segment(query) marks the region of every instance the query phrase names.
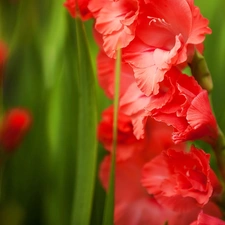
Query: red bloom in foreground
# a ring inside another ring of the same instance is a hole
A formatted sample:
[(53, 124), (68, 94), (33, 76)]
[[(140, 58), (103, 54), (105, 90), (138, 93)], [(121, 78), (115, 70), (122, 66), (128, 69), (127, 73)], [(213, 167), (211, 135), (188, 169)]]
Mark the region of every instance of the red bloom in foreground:
[[(66, 3), (65, 1), (64, 5), (67, 9), (72, 17), (76, 18), (79, 14), (81, 16), (82, 20), (86, 20), (92, 18), (92, 14), (91, 13), (87, 7), (90, 0), (66, 0)], [(75, 4), (78, 3), (78, 6)], [(78, 11), (79, 9), (79, 13)]]
[(173, 66), (180, 65), (191, 61), (194, 53), (194, 48), (202, 44), (206, 34), (212, 33), (208, 26), (208, 20), (202, 17), (198, 7), (194, 6), (194, 1), (184, 0), (167, 0), (149, 1), (133, 0), (129, 1), (123, 0), (116, 1), (98, 0), (91, 0), (88, 6), (95, 19), (95, 29), (102, 35), (103, 43), (101, 47), (110, 58), (115, 58), (115, 53), (117, 49), (122, 48), (122, 60), (128, 63), (132, 66), (137, 83), (140, 89), (148, 96), (152, 93), (157, 94), (159, 87), (159, 82), (163, 80), (166, 72)]
[(221, 191), (220, 185), (213, 171), (210, 167), (209, 162), (210, 155), (205, 153), (205, 152), (192, 146), (190, 152), (179, 151), (172, 149), (165, 150), (151, 161), (145, 165), (143, 169), (142, 184), (145, 187), (149, 194), (153, 194), (158, 201), (164, 205), (176, 211), (186, 211), (197, 206), (202, 207), (207, 204), (214, 191)]
[(11, 110), (3, 117), (3, 121), (1, 122), (0, 133), (0, 144), (3, 148), (4, 150), (9, 152), (14, 150), (20, 143), (23, 137), (31, 126), (31, 117), (30, 113), (26, 110), (24, 109), (16, 108)]
[(159, 82), (163, 80), (166, 72), (173, 66), (179, 65), (191, 60), (193, 56), (195, 46), (200, 44), (204, 41), (205, 35), (211, 33), (211, 31), (208, 27), (208, 20), (202, 17), (198, 7), (194, 6), (194, 0), (179, 0), (181, 1), (173, 0), (146, 0), (145, 4), (141, 4), (136, 30), (135, 37), (128, 47), (123, 50), (123, 56), (125, 61), (131, 64), (138, 86), (146, 95), (157, 94), (159, 90)]
[(190, 140), (203, 139), (209, 143), (213, 145), (217, 137), (218, 133), (217, 124), (216, 120), (212, 112), (207, 92), (200, 87), (197, 82), (193, 77), (189, 77), (183, 74), (178, 70), (176, 68), (172, 68), (166, 75), (164, 80), (160, 83), (159, 94), (150, 96), (149, 104), (146, 108), (147, 111), (149, 111), (149, 115), (158, 121), (164, 122), (169, 125), (172, 125), (175, 129), (173, 135), (173, 139), (175, 143)]
[(191, 223), (190, 225), (225, 225), (225, 221), (223, 221), (215, 217), (211, 216), (210, 216), (206, 214), (201, 211), (198, 216), (197, 220)]

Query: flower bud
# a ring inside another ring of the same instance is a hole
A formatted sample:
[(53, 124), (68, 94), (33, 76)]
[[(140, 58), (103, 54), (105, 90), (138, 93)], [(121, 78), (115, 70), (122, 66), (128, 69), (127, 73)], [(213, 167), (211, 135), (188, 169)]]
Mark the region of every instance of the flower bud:
[(8, 112), (4, 116), (1, 122), (0, 131), (0, 145), (4, 150), (6, 152), (12, 152), (18, 147), (22, 140), (22, 139), (29, 129), (31, 125), (31, 116), (29, 112), (25, 109), (17, 108), (13, 108), (15, 109), (12, 109)]

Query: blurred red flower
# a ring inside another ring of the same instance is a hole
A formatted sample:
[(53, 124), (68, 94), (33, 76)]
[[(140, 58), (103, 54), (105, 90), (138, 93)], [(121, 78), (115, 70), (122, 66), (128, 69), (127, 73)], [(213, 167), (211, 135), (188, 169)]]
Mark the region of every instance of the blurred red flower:
[(4, 68), (8, 55), (8, 48), (5, 43), (4, 44), (1, 40), (0, 43), (0, 85), (1, 85), (3, 77), (1, 76), (3, 76), (3, 72)]
[(25, 109), (19, 108), (16, 108), (9, 110), (3, 118), (1, 123), (0, 130), (0, 144), (6, 152), (12, 152), (21, 143), (22, 139), (29, 129), (30, 128), (32, 119), (30, 113)]
[(8, 54), (8, 49), (6, 45), (6, 44), (1, 41), (0, 42), (0, 66), (4, 65), (6, 61)]

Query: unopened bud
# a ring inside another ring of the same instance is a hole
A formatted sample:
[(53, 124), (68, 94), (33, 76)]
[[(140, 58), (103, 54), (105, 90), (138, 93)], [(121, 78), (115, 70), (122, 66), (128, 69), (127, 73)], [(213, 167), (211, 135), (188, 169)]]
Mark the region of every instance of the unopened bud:
[(8, 55), (8, 49), (6, 45), (1, 41), (0, 42), (0, 85), (2, 84), (3, 74), (3, 72), (5, 65)]
[(19, 108), (14, 108), (16, 109), (12, 109), (8, 112), (4, 116), (1, 123), (0, 130), (0, 144), (4, 151), (9, 152), (11, 152), (15, 150), (18, 146), (21, 143), (22, 139), (29, 129), (31, 125), (31, 116), (29, 112), (27, 110)]
[(202, 54), (201, 54), (196, 50), (193, 58), (191, 64), (190, 62), (190, 67), (193, 75), (198, 82), (200, 86), (204, 89), (209, 93), (211, 92), (213, 88), (213, 84), (210, 72), (207, 65), (206, 61)]

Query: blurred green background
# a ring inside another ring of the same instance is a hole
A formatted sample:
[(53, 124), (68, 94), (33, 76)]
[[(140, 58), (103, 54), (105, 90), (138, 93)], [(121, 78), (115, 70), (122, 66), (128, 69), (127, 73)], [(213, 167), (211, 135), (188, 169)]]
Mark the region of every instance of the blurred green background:
[[(0, 0), (0, 39), (9, 45), (9, 56), (5, 72), (3, 102), (4, 110), (20, 106), (30, 109), (33, 116), (32, 128), (19, 148), (11, 158), (6, 162), (2, 179), (2, 189), (0, 203), (0, 225), (85, 225), (90, 223), (94, 225), (101, 224), (105, 195), (98, 181), (96, 169), (104, 153), (101, 146), (97, 147), (96, 141), (91, 139), (95, 133), (96, 122), (100, 117), (101, 111), (110, 103), (99, 87), (91, 72), (90, 61), (95, 73), (95, 58), (98, 50), (92, 36), (92, 21), (84, 22), (91, 58), (80, 50), (85, 44), (82, 25), (70, 17), (63, 5), (63, 1), (25, 0)], [(214, 111), (220, 126), (225, 131), (225, 22), (225, 0), (212, 1), (196, 0), (195, 4), (199, 6), (203, 15), (209, 19), (213, 34), (206, 37), (205, 46), (205, 57), (213, 77), (214, 87), (212, 95)], [(87, 74), (88, 82), (77, 76), (77, 72), (83, 72)], [(88, 143), (83, 150), (83, 155), (81, 150), (82, 142)], [(85, 138), (80, 137), (80, 133), (85, 134)], [(86, 114), (82, 115), (82, 110), (86, 110)], [(86, 115), (89, 120), (82, 119)], [(86, 109), (85, 102), (89, 105)], [(92, 194), (94, 194), (94, 198), (92, 202)], [(90, 124), (94, 125), (90, 129)], [(86, 214), (86, 218), (81, 218)]]

